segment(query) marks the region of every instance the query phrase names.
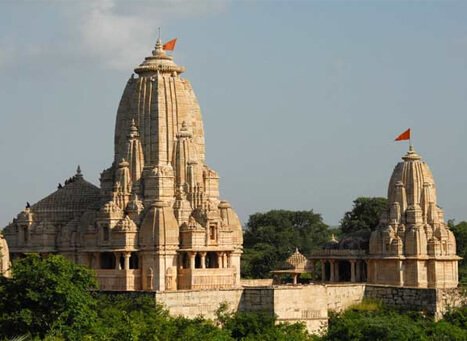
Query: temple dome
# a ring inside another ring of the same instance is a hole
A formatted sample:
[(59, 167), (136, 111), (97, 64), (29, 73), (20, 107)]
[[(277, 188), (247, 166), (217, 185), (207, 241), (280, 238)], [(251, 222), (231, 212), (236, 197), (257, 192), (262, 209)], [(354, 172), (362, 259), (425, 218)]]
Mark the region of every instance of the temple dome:
[[(167, 55), (163, 49), (159, 39), (151, 56), (147, 57), (144, 62), (135, 69), (139, 77), (132, 76), (128, 81), (122, 96), (117, 113), (115, 132), (115, 153), (114, 160), (116, 164), (123, 158), (127, 158), (129, 132), (138, 130), (145, 166), (155, 166), (172, 162), (177, 135), (189, 133), (196, 150), (196, 155), (193, 155), (193, 160), (203, 165), (205, 158), (205, 152), (204, 131), (200, 108), (193, 90), (189, 81), (179, 76), (185, 69), (175, 64), (172, 56)], [(181, 133), (183, 122), (187, 131)]]
[(163, 48), (162, 42), (159, 38), (156, 43), (155, 48), (152, 52), (152, 55), (145, 58), (145, 59), (139, 66), (135, 68), (135, 72), (140, 75), (147, 74), (153, 74), (159, 72), (170, 73), (174, 73), (179, 74), (184, 72), (185, 68), (177, 65), (173, 61), (173, 57), (166, 54)]
[(30, 207), (31, 211), (40, 219), (41, 216), (53, 212), (60, 213), (83, 212), (88, 209), (97, 207), (100, 201), (100, 189), (84, 179), (79, 168), (78, 169), (77, 174), (67, 181), (65, 185)]
[(418, 206), (425, 211), (427, 205), (430, 203), (436, 204), (436, 186), (433, 176), (429, 167), (416, 152), (411, 145), (409, 151), (402, 158), (403, 162), (399, 162), (395, 167), (389, 182), (388, 193), (388, 202), (391, 204), (396, 202), (400, 204), (401, 211), (410, 206)]

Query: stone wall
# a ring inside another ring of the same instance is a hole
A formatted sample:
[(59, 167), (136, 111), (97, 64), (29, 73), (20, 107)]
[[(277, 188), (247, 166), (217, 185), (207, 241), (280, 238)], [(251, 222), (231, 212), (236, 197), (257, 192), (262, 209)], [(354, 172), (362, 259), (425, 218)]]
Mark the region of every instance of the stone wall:
[(201, 315), (210, 319), (215, 319), (215, 312), (222, 303), (227, 303), (230, 310), (247, 312), (260, 311), (275, 314), (278, 322), (304, 322), (308, 330), (313, 333), (318, 333), (326, 328), (328, 319), (328, 310), (342, 310), (353, 304), (361, 302), (364, 292), (365, 284), (341, 284), (328, 285), (316, 284), (292, 286), (280, 286), (246, 287), (239, 289), (199, 290), (185, 290), (169, 292), (156, 292), (156, 301), (165, 305), (172, 315), (182, 315), (189, 318), (193, 318)]
[(363, 283), (356, 284), (344, 283), (338, 283), (334, 284), (326, 284), (327, 306), (328, 310), (341, 311), (347, 308), (351, 305), (360, 303), (363, 299), (365, 292), (365, 284)]
[(365, 290), (365, 298), (376, 299), (390, 306), (413, 310), (423, 311), (433, 316), (437, 319), (442, 318), (442, 315), (450, 308), (460, 306), (466, 299), (458, 288), (448, 288), (444, 289), (440, 288), (416, 288), (398, 287), (379, 285), (371, 285), (367, 284)]
[(218, 290), (186, 290), (157, 292), (155, 295), (156, 302), (163, 304), (169, 311), (173, 315), (181, 315), (188, 318), (194, 318), (201, 315), (206, 318), (211, 319), (215, 319), (215, 312), (222, 303), (227, 303), (230, 309), (237, 311), (239, 309), (243, 291), (243, 289), (220, 289)]
[[(363, 283), (350, 283), (320, 284), (316, 283), (308, 285), (255, 286), (232, 289), (204, 290), (187, 290), (156, 292), (155, 297), (156, 301), (163, 304), (172, 315), (181, 315), (188, 318), (194, 318), (200, 316), (210, 319), (215, 319), (215, 313), (222, 303), (227, 303), (230, 311), (255, 312), (264, 312), (277, 315), (277, 322), (303, 322), (310, 333), (321, 333), (328, 325), (328, 310), (341, 311), (354, 304), (358, 304), (365, 298), (380, 300), (387, 305), (423, 311), (438, 318), (448, 309), (459, 305), (466, 300), (458, 289), (409, 288), (379, 285), (370, 285)], [(141, 292), (122, 292), (127, 295), (152, 294)]]

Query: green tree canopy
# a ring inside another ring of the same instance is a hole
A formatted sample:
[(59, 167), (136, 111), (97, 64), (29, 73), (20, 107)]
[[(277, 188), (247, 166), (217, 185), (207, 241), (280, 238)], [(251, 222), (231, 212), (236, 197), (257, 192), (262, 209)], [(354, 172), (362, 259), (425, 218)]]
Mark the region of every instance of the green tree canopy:
[(457, 255), (463, 258), (459, 263), (459, 280), (462, 285), (467, 286), (467, 222), (463, 221), (457, 224), (455, 224), (453, 220), (448, 222), (451, 229), (455, 236), (456, 240), (456, 251)]
[(329, 233), (328, 226), (324, 223), (320, 214), (316, 214), (312, 210), (308, 211), (299, 211), (273, 210), (265, 213), (258, 213), (251, 215), (247, 224), (244, 236), (244, 253), (242, 257), (242, 273), (244, 277), (265, 278), (270, 276), (270, 271), (274, 270), (283, 261), (297, 248), (305, 255), (309, 255), (311, 251), (318, 248), (324, 243), (329, 240)]
[(94, 301), (89, 290), (96, 287), (96, 282), (91, 272), (84, 267), (73, 263), (60, 256), (51, 256), (41, 259), (37, 254), (30, 254), (24, 258), (13, 262), (11, 278), (4, 278), (0, 276), (0, 328), (3, 337), (12, 337), (27, 334), (43, 338), (51, 330), (59, 331), (69, 339), (73, 337), (70, 333), (73, 326), (73, 333), (79, 333), (89, 328), (96, 316)]
[(341, 229), (344, 234), (347, 234), (362, 230), (373, 231), (378, 225), (380, 216), (386, 207), (388, 199), (380, 197), (360, 197), (353, 201), (353, 206), (352, 210), (345, 213), (343, 218), (341, 221)]

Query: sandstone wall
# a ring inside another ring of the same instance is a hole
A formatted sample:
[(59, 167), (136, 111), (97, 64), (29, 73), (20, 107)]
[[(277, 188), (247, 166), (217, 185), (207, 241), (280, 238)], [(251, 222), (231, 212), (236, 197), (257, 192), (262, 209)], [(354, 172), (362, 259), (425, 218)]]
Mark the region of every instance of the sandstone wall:
[(201, 315), (206, 318), (210, 319), (214, 319), (216, 311), (222, 303), (226, 302), (231, 310), (238, 310), (240, 306), (240, 302), (243, 294), (243, 289), (220, 289), (218, 290), (186, 290), (157, 292), (155, 295), (156, 302), (161, 303), (167, 308), (172, 315), (181, 315), (188, 318), (194, 318)]
[(424, 311), (438, 319), (450, 308), (460, 306), (466, 299), (461, 293), (460, 289), (456, 288), (437, 289), (433, 288), (415, 288), (397, 287), (378, 285), (371, 285), (367, 284), (365, 290), (365, 298), (369, 298), (379, 300), (390, 306), (400, 307), (406, 309)]
[(360, 303), (362, 301), (365, 294), (365, 284), (361, 283), (360, 284), (340, 283), (335, 284), (326, 284), (327, 306), (327, 310), (340, 311), (344, 310), (351, 305)]
[(309, 332), (314, 333), (319, 333), (327, 327), (328, 317), (327, 300), (326, 287), (322, 285), (307, 285), (305, 286), (288, 286), (276, 287), (273, 289), (274, 293), (274, 308), (273, 312), (276, 314), (278, 322), (287, 322), (291, 323), (300, 322), (304, 322)]
[(367, 284), (365, 290), (365, 298), (374, 299), (380, 301), (389, 306), (399, 307), (416, 310), (423, 310), (433, 315), (436, 311), (436, 290), (428, 288), (409, 288), (389, 286), (379, 285), (371, 285)]
[(190, 318), (202, 315), (207, 318), (214, 319), (216, 311), (222, 303), (227, 303), (230, 310), (247, 312), (260, 311), (276, 314), (278, 322), (304, 322), (310, 332), (317, 333), (327, 327), (328, 309), (341, 310), (362, 300), (364, 292), (364, 284), (342, 284), (328, 285), (314, 284), (316, 285), (288, 286), (243, 287), (243, 289), (195, 290), (164, 292), (156, 293), (156, 301), (165, 305), (173, 315), (181, 315)]

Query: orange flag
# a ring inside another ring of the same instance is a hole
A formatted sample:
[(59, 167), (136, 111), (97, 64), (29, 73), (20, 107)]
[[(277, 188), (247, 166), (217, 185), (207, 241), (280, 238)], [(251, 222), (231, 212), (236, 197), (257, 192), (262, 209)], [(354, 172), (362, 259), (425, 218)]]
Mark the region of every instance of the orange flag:
[(173, 39), (167, 42), (163, 45), (163, 49), (166, 51), (173, 51), (175, 47), (177, 39), (176, 37), (175, 39)]
[(411, 136), (411, 130), (410, 128), (408, 129), (398, 136), (395, 140), (396, 141), (410, 140)]

